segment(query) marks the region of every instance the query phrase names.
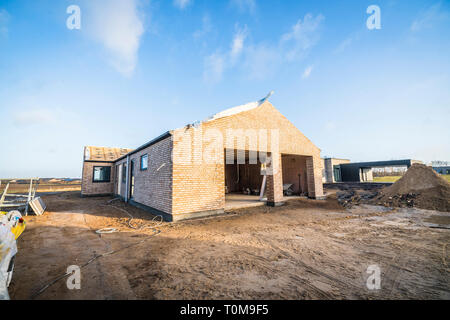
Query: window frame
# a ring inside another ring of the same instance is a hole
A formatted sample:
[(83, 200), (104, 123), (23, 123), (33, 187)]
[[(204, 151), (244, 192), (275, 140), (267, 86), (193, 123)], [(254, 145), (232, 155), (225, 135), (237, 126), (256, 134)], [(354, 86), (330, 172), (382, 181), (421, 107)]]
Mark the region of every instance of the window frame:
[(128, 164), (124, 163), (122, 165), (122, 179), (121, 177), (122, 183), (126, 183), (127, 177), (127, 165)]
[[(141, 155), (140, 160), (140, 171), (147, 171), (148, 169), (148, 164), (149, 164), (148, 162), (149, 158), (148, 153), (146, 154)], [(146, 168), (143, 168), (143, 158), (146, 157), (147, 161), (147, 165)]]
[[(93, 166), (93, 173), (92, 182), (95, 183), (111, 183), (111, 166)], [(95, 173), (97, 168), (102, 168), (102, 169), (106, 168), (109, 169), (109, 179), (107, 180), (96, 180), (95, 177)]]

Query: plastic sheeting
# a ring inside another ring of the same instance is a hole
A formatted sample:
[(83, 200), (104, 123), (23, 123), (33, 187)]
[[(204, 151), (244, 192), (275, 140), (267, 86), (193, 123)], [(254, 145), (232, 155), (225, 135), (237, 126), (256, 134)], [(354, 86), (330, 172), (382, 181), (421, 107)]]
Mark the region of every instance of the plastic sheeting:
[(14, 258), (17, 253), (17, 246), (15, 236), (11, 230), (11, 228), (17, 225), (18, 221), (21, 217), (20, 213), (16, 211), (13, 211), (5, 215), (0, 215), (0, 284), (0, 300), (9, 300), (9, 295), (7, 289), (11, 280), (12, 275), (12, 271), (10, 268), (12, 259)]

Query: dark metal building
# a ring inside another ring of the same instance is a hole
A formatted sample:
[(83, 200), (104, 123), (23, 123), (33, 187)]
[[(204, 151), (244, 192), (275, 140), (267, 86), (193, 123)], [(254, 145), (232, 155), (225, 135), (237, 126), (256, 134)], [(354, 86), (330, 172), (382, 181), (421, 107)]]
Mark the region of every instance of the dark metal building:
[(373, 180), (372, 173), (372, 168), (385, 167), (405, 167), (409, 168), (415, 163), (423, 163), (420, 161), (408, 159), (406, 160), (394, 160), (386, 161), (364, 162), (356, 163), (340, 164), (339, 167), (342, 182), (365, 182)]

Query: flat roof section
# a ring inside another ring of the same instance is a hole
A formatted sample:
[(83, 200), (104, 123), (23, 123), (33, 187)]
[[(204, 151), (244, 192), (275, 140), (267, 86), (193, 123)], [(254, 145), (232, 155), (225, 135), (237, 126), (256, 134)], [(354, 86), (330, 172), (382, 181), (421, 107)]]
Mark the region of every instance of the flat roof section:
[(409, 167), (413, 165), (411, 164), (418, 163), (423, 163), (420, 161), (410, 159), (406, 159), (404, 160), (396, 160), (380, 161), (364, 162), (354, 163), (342, 164), (339, 166), (348, 168), (353, 167), (360, 167), (358, 168), (368, 167), (372, 168), (377, 167), (388, 167), (401, 166), (405, 166)]

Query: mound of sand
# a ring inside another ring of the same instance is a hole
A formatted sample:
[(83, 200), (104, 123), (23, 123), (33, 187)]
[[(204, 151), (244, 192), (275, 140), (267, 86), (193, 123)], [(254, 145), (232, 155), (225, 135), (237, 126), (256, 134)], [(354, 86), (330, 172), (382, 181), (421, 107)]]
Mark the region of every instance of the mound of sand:
[(389, 206), (400, 207), (415, 207), (446, 212), (450, 212), (450, 184), (436, 173), (432, 168), (422, 164), (413, 164), (408, 170), (403, 177), (390, 187), (383, 189), (376, 202)]

